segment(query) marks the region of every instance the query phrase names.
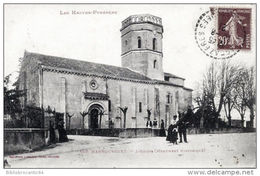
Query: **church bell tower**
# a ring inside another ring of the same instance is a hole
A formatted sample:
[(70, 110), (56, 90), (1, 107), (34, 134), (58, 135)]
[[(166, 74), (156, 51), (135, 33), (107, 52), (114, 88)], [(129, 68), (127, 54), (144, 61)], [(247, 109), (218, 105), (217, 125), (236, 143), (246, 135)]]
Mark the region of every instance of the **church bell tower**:
[(123, 21), (122, 20), (121, 37), (121, 62), (122, 66), (145, 75), (146, 76), (152, 79), (164, 80), (164, 75), (162, 65), (162, 60), (163, 56), (162, 49), (163, 28), (162, 23), (162, 19), (152, 15), (146, 14), (144, 15), (134, 15), (130, 16)]

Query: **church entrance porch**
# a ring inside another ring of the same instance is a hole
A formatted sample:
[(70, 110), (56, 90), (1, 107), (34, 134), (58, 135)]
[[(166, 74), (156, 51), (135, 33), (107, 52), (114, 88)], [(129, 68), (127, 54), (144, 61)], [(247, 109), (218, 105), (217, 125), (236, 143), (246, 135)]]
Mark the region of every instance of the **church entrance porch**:
[(98, 128), (98, 109), (92, 109), (90, 112), (90, 123), (89, 127), (90, 129), (94, 129)]
[(92, 104), (94, 105), (91, 105), (88, 111), (89, 116), (88, 119), (89, 129), (96, 129), (101, 128), (101, 126), (104, 109), (101, 105), (97, 104)]

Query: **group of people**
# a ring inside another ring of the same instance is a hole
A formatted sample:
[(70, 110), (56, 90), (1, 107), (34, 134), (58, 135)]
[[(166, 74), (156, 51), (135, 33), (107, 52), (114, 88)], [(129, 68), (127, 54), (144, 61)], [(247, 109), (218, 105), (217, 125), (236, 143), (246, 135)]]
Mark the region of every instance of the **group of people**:
[(67, 134), (65, 129), (64, 128), (64, 123), (63, 121), (59, 121), (56, 123), (52, 121), (50, 121), (49, 132), (51, 133), (49, 134), (50, 140), (49, 142), (52, 143), (63, 142), (67, 142), (68, 140)]
[(166, 139), (168, 141), (174, 144), (178, 144), (178, 133), (179, 135), (179, 143), (181, 143), (184, 141), (182, 140), (183, 138), (185, 143), (189, 142), (187, 140), (187, 135), (186, 131), (187, 127), (187, 122), (183, 121), (184, 120), (179, 120), (178, 122), (177, 117), (177, 115), (174, 115), (172, 124), (170, 124), (167, 131), (168, 131), (168, 133)]
[(149, 128), (156, 128), (157, 126), (157, 120), (156, 119), (153, 121), (152, 122), (149, 118), (146, 123), (146, 127)]
[[(179, 116), (179, 120), (177, 120), (177, 115), (175, 115), (173, 116), (173, 120), (172, 122), (169, 126), (167, 130), (167, 135), (166, 140), (174, 144), (178, 144), (178, 133), (179, 135), (179, 143), (182, 143), (184, 139), (185, 144), (186, 143), (188, 142), (187, 139), (187, 131), (188, 123), (185, 117), (181, 118)], [(166, 136), (164, 125), (165, 127), (165, 125), (163, 120), (161, 120), (160, 136)], [(191, 115), (189, 111), (188, 112), (186, 115), (187, 116)]]

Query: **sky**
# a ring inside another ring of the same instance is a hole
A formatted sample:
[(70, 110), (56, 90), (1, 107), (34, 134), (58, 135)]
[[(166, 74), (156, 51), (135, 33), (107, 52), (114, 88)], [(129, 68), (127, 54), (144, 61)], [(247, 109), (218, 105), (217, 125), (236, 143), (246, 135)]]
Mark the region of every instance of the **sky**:
[[(4, 70), (5, 75), (18, 71), (18, 59), (23, 56), (25, 50), (32, 52), (88, 61), (93, 62), (119, 66), (121, 65), (121, 43), (120, 34), (121, 22), (130, 15), (139, 14), (150, 14), (161, 17), (164, 29), (163, 38), (163, 68), (165, 72), (169, 72), (185, 78), (185, 86), (194, 89), (200, 80), (205, 69), (212, 59), (204, 54), (197, 46), (194, 32), (196, 23), (200, 15), (208, 10), (213, 5), (178, 5), (174, 4), (154, 5), (111, 5), (95, 5), (91, 4), (71, 5), (45, 5), (13, 5), (7, 4), (4, 9)], [(254, 65), (256, 60), (255, 53), (255, 27), (252, 23), (252, 49), (249, 51), (241, 51), (229, 60), (248, 65)], [(95, 11), (105, 11), (116, 12), (113, 14), (90, 14), (72, 15), (73, 10), (78, 11), (92, 12)], [(253, 5), (249, 7), (253, 9), (253, 15), (255, 10)], [(65, 15), (66, 11), (70, 13)], [(254, 16), (252, 22), (256, 18)]]

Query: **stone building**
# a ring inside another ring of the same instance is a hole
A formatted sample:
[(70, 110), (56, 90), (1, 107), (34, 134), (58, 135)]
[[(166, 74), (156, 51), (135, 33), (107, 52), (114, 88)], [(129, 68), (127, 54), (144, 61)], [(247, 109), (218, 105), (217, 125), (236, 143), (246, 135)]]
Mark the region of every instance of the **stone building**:
[[(184, 78), (163, 71), (163, 54), (162, 50), (163, 28), (161, 18), (151, 15), (134, 15), (125, 19), (122, 23), (121, 34), (122, 56), (122, 67), (113, 66), (59, 57), (27, 52), (25, 52), (22, 61), (19, 79), (19, 89), (25, 89), (27, 93), (23, 100), (23, 105), (32, 105), (45, 108), (49, 106), (59, 112), (64, 113), (64, 120), (68, 129), (68, 119), (66, 113), (73, 114), (71, 119), (70, 128), (83, 128), (87, 129), (100, 128), (121, 128), (125, 126), (127, 128), (145, 128), (147, 120), (160, 122), (163, 119), (167, 128), (173, 115), (186, 110), (188, 106), (192, 104), (192, 90), (184, 87)], [(119, 107), (127, 107), (126, 118), (124, 121), (124, 115)], [(87, 116), (83, 119), (79, 112), (86, 112)], [(150, 117), (148, 120), (148, 111), (149, 110)], [(159, 122), (157, 127), (159, 128)]]

